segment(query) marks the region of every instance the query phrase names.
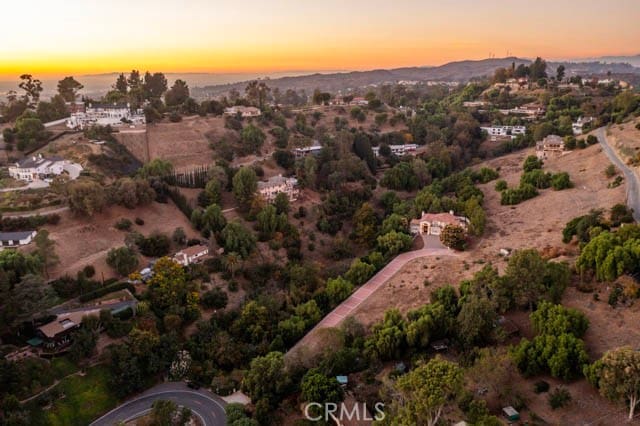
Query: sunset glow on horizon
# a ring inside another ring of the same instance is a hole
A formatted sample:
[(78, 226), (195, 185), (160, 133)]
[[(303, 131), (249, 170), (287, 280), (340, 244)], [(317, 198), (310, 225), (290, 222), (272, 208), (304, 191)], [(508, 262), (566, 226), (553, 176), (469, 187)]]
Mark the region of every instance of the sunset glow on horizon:
[(169, 72), (249, 72), (357, 70), (443, 64), (448, 61), (508, 56), (529, 57), (542, 56), (551, 60), (616, 55), (640, 54), (640, 3), (636, 0), (614, 0), (606, 2), (592, 0), (538, 1), (534, 5), (502, 0), (455, 0), (447, 3), (430, 0), (401, 0), (394, 2), (374, 0), (329, 0), (318, 2), (286, 0), (237, 2), (214, 0), (139, 0), (135, 2), (112, 0), (105, 2), (90, 0), (36, 0), (29, 3), (28, 12), (24, 3), (10, 0), (3, 7), (3, 24), (0, 28), (0, 79), (12, 79), (23, 73), (30, 73), (42, 78), (69, 75), (98, 74), (134, 69)]

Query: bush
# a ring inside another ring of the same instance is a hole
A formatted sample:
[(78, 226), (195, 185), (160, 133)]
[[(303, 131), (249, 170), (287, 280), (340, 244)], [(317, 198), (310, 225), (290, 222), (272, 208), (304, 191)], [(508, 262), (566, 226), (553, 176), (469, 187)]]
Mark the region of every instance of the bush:
[(87, 265), (82, 269), (83, 273), (86, 278), (92, 278), (95, 274), (95, 269), (93, 265)]
[(513, 189), (507, 189), (501, 192), (501, 205), (515, 205), (532, 198), (538, 195), (538, 192), (534, 186), (525, 183), (520, 185), (520, 187)]
[(127, 282), (120, 282), (114, 284), (103, 287), (90, 292), (80, 296), (78, 300), (83, 303), (96, 299), (110, 293), (121, 290), (127, 289), (133, 294), (135, 294), (135, 287), (131, 284)]
[(549, 391), (550, 387), (549, 383), (543, 380), (541, 380), (534, 383), (534, 392), (537, 394), (544, 393)]
[(560, 190), (567, 189), (573, 187), (573, 183), (571, 182), (569, 174), (566, 172), (562, 172), (556, 174), (552, 176), (551, 181), (551, 185), (554, 190)]
[(211, 309), (224, 309), (227, 305), (228, 301), (228, 297), (226, 292), (221, 289), (217, 287), (212, 290), (206, 292), (202, 295), (201, 300), (202, 305), (206, 308)]
[(125, 231), (129, 231), (131, 229), (132, 225), (132, 221), (126, 218), (122, 218), (115, 224), (115, 228), (119, 230)]
[(506, 190), (508, 187), (507, 183), (505, 180), (501, 179), (502, 180), (498, 180), (495, 185), (495, 190), (499, 192), (502, 191)]
[(585, 149), (587, 145), (584, 139), (579, 139), (577, 142), (577, 148), (580, 149)]
[(144, 238), (137, 242), (138, 247), (143, 255), (149, 257), (161, 257), (167, 255), (170, 251), (171, 245), (171, 241), (168, 236), (160, 233), (155, 232), (148, 237)]
[(556, 409), (564, 407), (569, 404), (572, 398), (570, 392), (566, 388), (562, 387), (557, 387), (549, 394), (548, 399), (549, 404), (552, 409)]
[(610, 178), (614, 177), (617, 173), (617, 171), (614, 165), (612, 164), (611, 164), (606, 167), (604, 172), (606, 177), (609, 178)]
[(586, 141), (587, 144), (589, 145), (593, 145), (599, 142), (596, 136), (592, 135), (588, 135)]
[(135, 251), (125, 246), (109, 250), (107, 257), (107, 264), (115, 270), (121, 275), (125, 276), (135, 271), (139, 262)]
[(144, 225), (144, 223), (145, 223), (143, 219), (139, 217), (136, 217), (135, 219), (135, 223), (140, 226)]
[(543, 165), (543, 161), (539, 159), (535, 156), (533, 155), (529, 155), (525, 160), (523, 164), (523, 168), (524, 172), (529, 172), (536, 169), (541, 169)]

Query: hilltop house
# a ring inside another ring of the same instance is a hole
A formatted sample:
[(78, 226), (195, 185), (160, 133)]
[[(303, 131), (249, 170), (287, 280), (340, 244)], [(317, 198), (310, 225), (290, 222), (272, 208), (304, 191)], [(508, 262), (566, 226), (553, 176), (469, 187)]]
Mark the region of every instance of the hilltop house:
[(446, 213), (427, 213), (423, 212), (420, 218), (411, 220), (410, 225), (410, 231), (412, 235), (424, 234), (429, 235), (440, 235), (443, 229), (448, 225), (459, 226), (466, 231), (468, 229), (469, 219), (463, 216), (456, 216), (453, 211)]
[(312, 145), (307, 147), (297, 148), (294, 149), (294, 153), (296, 158), (300, 158), (305, 157), (309, 154), (317, 155), (321, 152), (323, 148), (317, 140), (314, 140)]
[(29, 244), (37, 234), (35, 230), (31, 231), (5, 232), (0, 232), (0, 250), (7, 247), (17, 247)]
[[(403, 144), (401, 145), (389, 145), (392, 154), (398, 156), (402, 156), (410, 153), (416, 151), (417, 147), (417, 144)], [(378, 157), (380, 148), (378, 147), (372, 147), (372, 150), (375, 156)]]
[(509, 109), (500, 109), (499, 112), (505, 115), (524, 115), (526, 120), (527, 119), (531, 120), (536, 118), (545, 114), (546, 110), (544, 106), (534, 103), (530, 103), (522, 106)]
[(536, 155), (538, 159), (545, 159), (551, 156), (557, 156), (561, 154), (565, 149), (565, 144), (563, 138), (557, 135), (549, 135), (542, 140), (536, 143)]
[(66, 126), (71, 129), (84, 129), (95, 125), (116, 127), (128, 124), (145, 124), (146, 120), (142, 108), (133, 112), (129, 104), (97, 104), (89, 103), (84, 111), (72, 113), (66, 122)]
[(179, 251), (175, 254), (173, 258), (175, 261), (183, 266), (187, 266), (191, 264), (198, 263), (206, 256), (209, 254), (209, 247), (202, 245), (194, 245)]
[(242, 118), (257, 117), (261, 115), (261, 111), (259, 108), (251, 106), (232, 106), (232, 107), (225, 108), (223, 115), (228, 116), (236, 116), (240, 114)]
[(55, 156), (45, 158), (41, 155), (30, 157), (19, 161), (8, 167), (9, 176), (15, 179), (30, 182), (37, 180), (45, 180), (57, 175), (59, 175), (66, 171), (72, 179), (77, 178), (83, 169), (79, 164), (70, 162), (60, 157)]
[(258, 193), (268, 202), (273, 202), (278, 193), (285, 193), (289, 198), (292, 201), (296, 200), (299, 194), (299, 190), (297, 187), (298, 182), (296, 178), (286, 178), (280, 175), (271, 178), (266, 182), (258, 182)]
[(579, 117), (576, 122), (572, 123), (572, 128), (574, 136), (575, 135), (580, 135), (583, 133), (583, 129), (586, 124), (590, 124), (594, 121), (594, 117)]
[(369, 102), (363, 97), (354, 97), (349, 103), (349, 105), (354, 106), (368, 106)]
[(481, 127), (481, 131), (482, 130), (486, 131), (489, 136), (491, 141), (494, 141), (498, 139), (498, 137), (503, 137), (510, 136), (511, 139), (515, 139), (516, 135), (524, 135), (526, 132), (526, 126), (490, 126), (488, 127)]

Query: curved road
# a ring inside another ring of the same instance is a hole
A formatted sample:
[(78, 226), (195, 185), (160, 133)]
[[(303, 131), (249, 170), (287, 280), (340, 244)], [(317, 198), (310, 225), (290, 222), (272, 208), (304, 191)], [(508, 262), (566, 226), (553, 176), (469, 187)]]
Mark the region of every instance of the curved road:
[(199, 418), (204, 426), (226, 426), (226, 417), (224, 407), (225, 403), (217, 396), (207, 391), (201, 389), (197, 390), (191, 389), (183, 382), (170, 382), (158, 385), (146, 391), (139, 396), (121, 405), (93, 422), (89, 426), (112, 426), (118, 423), (136, 418), (149, 412), (154, 401), (159, 400), (170, 400), (181, 406), (190, 408), (193, 414)]
[(637, 174), (629, 167), (625, 163), (615, 150), (609, 143), (606, 137), (605, 127), (602, 127), (594, 131), (603, 150), (612, 163), (623, 172), (626, 180), (627, 196), (627, 205), (633, 212), (633, 216), (636, 221), (640, 221), (640, 180)]

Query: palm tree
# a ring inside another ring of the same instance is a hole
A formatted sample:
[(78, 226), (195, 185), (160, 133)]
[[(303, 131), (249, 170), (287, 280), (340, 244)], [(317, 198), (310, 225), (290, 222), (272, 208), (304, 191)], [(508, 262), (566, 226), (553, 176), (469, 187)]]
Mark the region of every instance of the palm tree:
[(241, 258), (239, 254), (235, 252), (229, 252), (225, 257), (224, 262), (227, 269), (231, 274), (232, 279), (234, 279), (236, 271), (239, 266), (241, 262)]

